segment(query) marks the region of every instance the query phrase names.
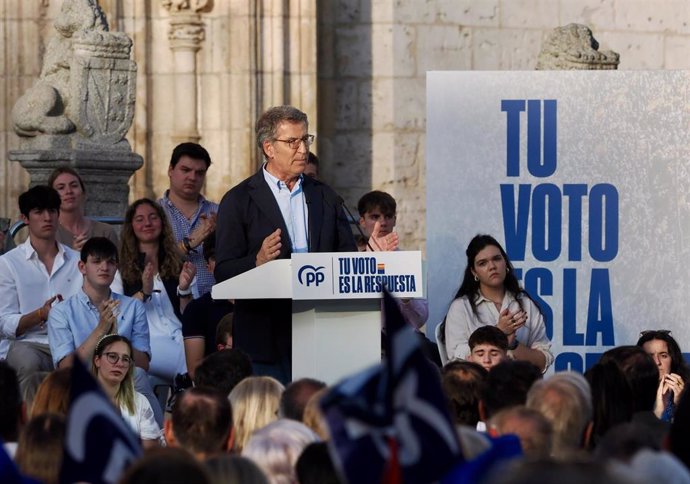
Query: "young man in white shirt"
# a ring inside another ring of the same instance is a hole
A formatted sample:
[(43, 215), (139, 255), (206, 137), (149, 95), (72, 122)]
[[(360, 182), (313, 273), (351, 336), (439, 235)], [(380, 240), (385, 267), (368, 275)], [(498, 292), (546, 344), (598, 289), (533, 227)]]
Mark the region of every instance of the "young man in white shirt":
[(57, 232), (60, 201), (60, 195), (51, 187), (40, 185), (32, 188), (20, 195), (18, 200), (22, 220), (28, 225), (29, 237), (26, 242), (0, 257), (0, 338), (11, 341), (6, 361), (17, 370), (19, 382), (22, 387), (29, 375), (36, 371), (51, 371), (53, 367), (48, 341), (46, 323), (53, 304), (76, 293), (81, 288), (82, 278), (78, 269), (79, 253), (57, 242), (55, 237)]

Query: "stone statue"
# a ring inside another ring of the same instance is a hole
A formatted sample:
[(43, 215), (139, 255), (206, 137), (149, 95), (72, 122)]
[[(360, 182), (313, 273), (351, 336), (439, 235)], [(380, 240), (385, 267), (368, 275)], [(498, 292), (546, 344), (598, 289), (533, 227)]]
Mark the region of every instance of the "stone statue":
[(136, 64), (130, 60), (132, 41), (123, 33), (109, 32), (107, 20), (96, 0), (64, 0), (61, 11), (54, 23), (56, 33), (48, 44), (41, 73), (37, 82), (16, 103), (11, 114), (15, 131), (23, 140), (22, 146), (26, 148), (49, 149), (77, 148), (90, 145), (102, 149), (129, 149), (129, 145), (124, 138), (131, 124), (134, 112)]
[(78, 170), (87, 187), (99, 187), (89, 191), (89, 198), (86, 208), (87, 215), (122, 217), (127, 206), (129, 190), (128, 182), (133, 172), (143, 165), (143, 157), (133, 152), (125, 137), (132, 123), (136, 97), (136, 64), (130, 58), (132, 42), (124, 33), (110, 32), (106, 18), (96, 0), (64, 0), (59, 14), (54, 23), (55, 32), (47, 47), (41, 72), (37, 82), (19, 98), (12, 111), (13, 130), (20, 136), (20, 149), (9, 152), (9, 159), (20, 163), (31, 175), (31, 185), (45, 183), (55, 168), (66, 165)]
[(616, 70), (619, 63), (619, 54), (612, 51), (599, 51), (599, 44), (594, 38), (591, 30), (583, 25), (572, 23), (566, 26), (555, 28), (547, 38), (538, 57), (536, 70)]

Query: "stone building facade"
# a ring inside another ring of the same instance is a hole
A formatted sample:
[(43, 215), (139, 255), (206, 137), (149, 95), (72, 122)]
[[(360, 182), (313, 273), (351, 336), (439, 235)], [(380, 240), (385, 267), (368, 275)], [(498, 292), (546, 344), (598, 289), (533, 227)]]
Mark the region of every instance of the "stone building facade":
[[(588, 25), (603, 48), (620, 52), (620, 69), (686, 69), (690, 67), (690, 2), (674, 0), (372, 0), (100, 0), (112, 30), (124, 31), (134, 40), (133, 57), (137, 64), (136, 112), (128, 137), (133, 150), (144, 157), (144, 165), (131, 179), (130, 198), (160, 195), (167, 185), (167, 168), (172, 147), (181, 140), (197, 140), (209, 150), (213, 159), (204, 193), (218, 201), (227, 189), (255, 171), (261, 161), (253, 140), (253, 123), (260, 112), (268, 106), (287, 103), (301, 107), (309, 116), (317, 141), (314, 148), (322, 160), (323, 178), (341, 194), (352, 208), (363, 192), (376, 188), (391, 192), (399, 202), (398, 228), (404, 248), (425, 247), (425, 73), (430, 70), (533, 70), (544, 38), (555, 27), (574, 22)], [(4, 47), (0, 54), (0, 152), (18, 148), (19, 140), (11, 126), (10, 113), (16, 100), (38, 77), (49, 34), (62, 0), (1, 0), (0, 34)], [(28, 174), (5, 156), (0, 164), (0, 216), (17, 217), (16, 197), (28, 184)]]

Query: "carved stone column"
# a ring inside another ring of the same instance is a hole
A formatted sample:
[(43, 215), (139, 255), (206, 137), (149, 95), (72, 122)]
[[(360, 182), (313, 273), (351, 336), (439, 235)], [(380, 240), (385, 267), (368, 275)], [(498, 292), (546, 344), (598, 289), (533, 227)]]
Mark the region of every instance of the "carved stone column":
[(175, 78), (174, 83), (175, 102), (173, 107), (174, 113), (172, 141), (176, 144), (186, 141), (198, 142), (200, 138), (198, 127), (197, 69), (196, 54), (200, 50), (205, 37), (204, 24), (201, 19), (200, 12), (211, 10), (212, 0), (163, 0), (162, 4), (171, 14), (170, 25), (168, 36), (173, 53)]

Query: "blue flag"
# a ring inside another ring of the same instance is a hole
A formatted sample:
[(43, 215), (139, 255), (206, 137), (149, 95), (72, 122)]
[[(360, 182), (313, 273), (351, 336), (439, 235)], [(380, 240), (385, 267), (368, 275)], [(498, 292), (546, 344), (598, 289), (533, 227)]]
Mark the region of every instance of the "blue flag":
[(64, 454), (60, 477), (60, 483), (87, 482), (92, 484), (117, 483), (123, 472), (130, 463), (142, 454), (142, 448), (138, 437), (124, 420), (120, 413), (103, 392), (98, 383), (86, 369), (79, 358), (75, 358), (72, 375), (70, 407), (67, 418)]
[(386, 357), (383, 362), (340, 382), (322, 399), (321, 406), (331, 433), (331, 452), (339, 470), (349, 483), (366, 484), (379, 484), (383, 482), (424, 483), (438, 480), (462, 459), (460, 444), (443, 395), (439, 372), (425, 357), (413, 330), (404, 320), (394, 299), (386, 292), (384, 296), (384, 311), (388, 337), (386, 341)]

